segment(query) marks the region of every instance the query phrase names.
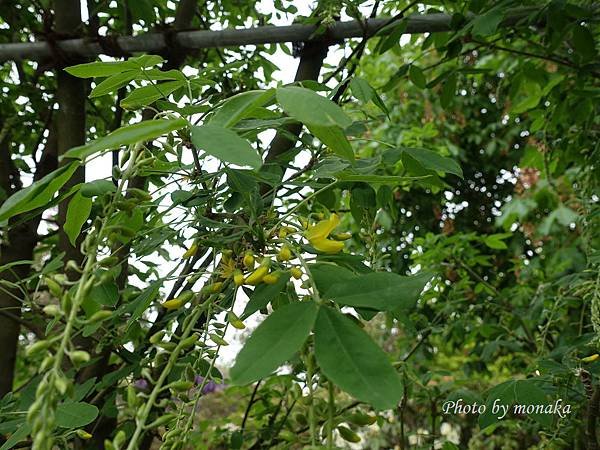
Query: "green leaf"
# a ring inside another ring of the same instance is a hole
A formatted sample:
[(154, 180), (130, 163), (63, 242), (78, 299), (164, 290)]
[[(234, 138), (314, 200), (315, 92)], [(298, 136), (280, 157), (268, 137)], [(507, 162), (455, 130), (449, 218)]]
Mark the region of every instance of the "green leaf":
[(89, 98), (93, 98), (102, 96), (109, 93), (113, 92), (121, 87), (126, 85), (135, 78), (141, 72), (133, 70), (131, 70), (124, 72), (115, 74), (107, 78), (95, 86), (93, 90), (89, 93)]
[(442, 88), (440, 99), (440, 103), (443, 108), (447, 109), (450, 105), (455, 96), (457, 83), (457, 73), (451, 73), (447, 78)]
[(191, 136), (192, 143), (200, 149), (224, 162), (230, 163), (242, 166), (249, 166), (256, 169), (261, 166), (262, 160), (255, 149), (246, 140), (242, 138), (233, 131), (229, 129), (209, 124), (192, 127)]
[(74, 162), (63, 166), (35, 182), (31, 185), (15, 193), (4, 202), (0, 208), (0, 222), (22, 213), (27, 212), (46, 205), (54, 196), (57, 191), (70, 179), (72, 175), (79, 166), (79, 164)]
[(422, 89), (426, 88), (427, 82), (423, 72), (419, 67), (414, 64), (410, 66), (409, 73), (409, 79), (418, 87)]
[(502, 240), (512, 236), (512, 233), (503, 233), (499, 234), (495, 234), (484, 237), (484, 244), (493, 249), (498, 249), (500, 250), (508, 248), (506, 244)]
[(251, 90), (236, 95), (226, 100), (219, 108), (210, 119), (209, 124), (226, 128), (229, 128), (235, 125), (241, 120), (249, 117), (253, 110), (258, 107), (265, 105), (273, 97), (273, 90), (261, 91), (263, 90)]
[(79, 191), (82, 196), (85, 197), (91, 198), (95, 196), (100, 196), (110, 192), (116, 192), (116, 187), (112, 181), (105, 180), (99, 179), (101, 180), (96, 180), (82, 184)]
[(389, 116), (389, 111), (381, 98), (376, 91), (367, 81), (363, 79), (358, 77), (354, 77), (351, 81), (349, 86), (352, 91), (352, 93), (356, 98), (364, 103), (371, 101), (380, 109), (387, 115)]
[(141, 122), (120, 128), (103, 137), (91, 141), (84, 145), (77, 147), (71, 149), (64, 154), (62, 158), (70, 158), (83, 160), (95, 153), (99, 152), (103, 153), (123, 146), (151, 140), (158, 137), (173, 131), (178, 130), (188, 125), (187, 119), (171, 119), (167, 120), (159, 119)]
[(381, 311), (389, 311), (400, 308), (407, 309), (414, 307), (422, 290), (433, 275), (427, 272), (408, 277), (389, 272), (375, 272), (358, 276), (351, 279), (345, 279), (338, 281), (334, 279), (329, 280), (331, 285), (324, 294), (328, 298), (342, 305), (357, 307), (364, 307)]
[(435, 152), (430, 150), (419, 148), (402, 148), (401, 150), (415, 159), (427, 169), (435, 170), (453, 174), (463, 178), (463, 173), (459, 164), (451, 158), (442, 156)]
[(27, 423), (23, 423), (4, 443), (0, 448), (0, 450), (7, 450), (11, 449), (21, 441), (27, 438), (27, 437), (31, 431), (31, 426)]
[(576, 54), (581, 57), (582, 60), (587, 62), (594, 59), (596, 55), (596, 49), (593, 35), (589, 29), (585, 26), (578, 24), (572, 29), (573, 44)]
[(381, 410), (390, 409), (396, 406), (403, 394), (401, 379), (390, 363), (387, 356), (372, 340), (369, 335), (351, 320), (332, 308), (325, 306), (320, 306), (315, 325), (315, 355), (318, 363), (324, 375), (342, 389), (361, 401), (368, 403)]
[(185, 85), (184, 81), (177, 80), (175, 81), (170, 81), (158, 84), (152, 84), (135, 89), (125, 98), (120, 103), (121, 107), (125, 109), (137, 109), (150, 104), (161, 98), (167, 99), (170, 94), (179, 88)]
[(80, 78), (108, 77), (128, 71), (134, 70), (138, 68), (137, 65), (128, 61), (112, 61), (110, 62), (94, 62), (76, 65), (65, 68), (66, 72), (73, 76)]
[(81, 192), (77, 192), (71, 199), (68, 205), (65, 222), (63, 228), (65, 233), (68, 237), (71, 244), (74, 246), (76, 245), (76, 240), (80, 233), (82, 228), (89, 216), (92, 206), (92, 199), (82, 196)]
[(56, 425), (60, 427), (72, 429), (82, 427), (92, 422), (98, 415), (98, 409), (96, 406), (83, 402), (66, 402), (58, 405), (56, 412)]
[(325, 127), (314, 125), (307, 125), (309, 131), (336, 154), (350, 161), (354, 161), (354, 152), (342, 129), (337, 126), (331, 126)]
[(335, 173), (335, 178), (341, 181), (346, 181), (363, 182), (373, 184), (384, 184), (397, 185), (409, 181), (422, 180), (430, 177), (428, 176), (406, 177), (401, 176), (365, 175), (343, 172)]
[(537, 106), (542, 98), (543, 94), (542, 88), (535, 82), (527, 79), (519, 90), (514, 102), (509, 111), (514, 114), (520, 114)]
[(301, 122), (307, 125), (314, 125), (323, 127), (338, 126), (344, 129), (351, 125), (352, 121), (337, 104), (309, 89), (292, 86), (277, 88), (277, 100), (286, 113)]
[(239, 385), (247, 384), (266, 377), (291, 357), (299, 349), (306, 340), (314, 324), (318, 309), (314, 302), (296, 302), (281, 307), (276, 310), (263, 322), (257, 328), (248, 339), (245, 345), (237, 356), (236, 361), (230, 372), (232, 383)]
[(290, 277), (290, 273), (282, 273), (275, 284), (261, 284), (256, 287), (252, 295), (250, 295), (248, 302), (241, 317), (242, 320), (244, 320), (256, 312), (264, 308), (280, 294), (286, 285)]
[(364, 103), (369, 102), (373, 98), (375, 91), (370, 85), (367, 81), (359, 77), (353, 77), (349, 85), (349, 87), (354, 97)]
[(504, 16), (504, 11), (500, 8), (494, 8), (481, 15), (479, 15), (473, 19), (472, 24), (472, 34), (478, 36), (487, 36), (495, 33)]

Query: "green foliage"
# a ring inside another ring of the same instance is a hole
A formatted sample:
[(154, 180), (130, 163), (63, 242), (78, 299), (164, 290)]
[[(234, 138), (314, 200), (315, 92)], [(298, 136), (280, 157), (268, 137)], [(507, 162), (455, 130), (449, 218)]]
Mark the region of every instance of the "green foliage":
[[(364, 42), (348, 41), (338, 68), (325, 64), (320, 79), (277, 84), (278, 49), (290, 54), (286, 43), (184, 52), (185, 46), (166, 53), (79, 64), (63, 70), (85, 82), (86, 140), (66, 149), (54, 130), (67, 101), (57, 88), (59, 70), (26, 61), (2, 65), (3, 95), (0, 112), (0, 176), (0, 243), (0, 330), (17, 322), (15, 378), (0, 401), (0, 450), (21, 447), (40, 449), (334, 448), (357, 442), (365, 448), (592, 448), (593, 393), (600, 391), (600, 279), (598, 175), (598, 10), (583, 2), (532, 2), (513, 10), (510, 3), (485, 1), (418, 5), (376, 1), (376, 15), (397, 18)], [(241, 28), (285, 17), (318, 26), (313, 37), (329, 39), (326, 28), (340, 13), (361, 19), (368, 1), (321, 2), (309, 18), (300, 17), (294, 2), (274, 2), (274, 13), (259, 12), (253, 2), (222, 2), (198, 7), (183, 29)], [(164, 30), (168, 42), (175, 13), (171, 2), (144, 0), (133, 5), (92, 2), (86, 32), (106, 28), (112, 34)], [(23, 3), (18, 16), (1, 14), (0, 39), (27, 42), (48, 16), (44, 2)], [(490, 411), (496, 400), (505, 405), (548, 405), (560, 400), (571, 407), (570, 414), (511, 413), (500, 419)], [(461, 399), (487, 406), (484, 414), (447, 414), (443, 404)], [(421, 26), (445, 13), (446, 31), (406, 34), (407, 27)], [(96, 169), (95, 160), (108, 161), (113, 151), (111, 174)], [(412, 13), (427, 13), (428, 20), (415, 22)], [(88, 182), (76, 174), (85, 166)], [(7, 369), (0, 367), (0, 388)]]

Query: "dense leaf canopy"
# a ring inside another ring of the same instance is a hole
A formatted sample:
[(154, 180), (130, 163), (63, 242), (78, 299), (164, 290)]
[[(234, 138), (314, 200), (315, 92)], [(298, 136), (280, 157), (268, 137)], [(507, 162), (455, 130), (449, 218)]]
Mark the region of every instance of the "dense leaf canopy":
[[(598, 5), (581, 1), (508, 1), (414, 2), (349, 0), (291, 1), (39, 0), (14, 3), (0, 0), (0, 45), (46, 40), (52, 57), (2, 62), (0, 117), (0, 449), (182, 449), (343, 448), (600, 449), (599, 102)], [(188, 30), (254, 29), (253, 33), (275, 33), (261, 26), (296, 23), (315, 26), (309, 41), (192, 49), (177, 44), (176, 33)], [(330, 38), (333, 23), (383, 17), (374, 33), (343, 41)], [(125, 54), (115, 38), (148, 34), (165, 40), (162, 54)], [(72, 37), (98, 43), (105, 55), (92, 61), (64, 51), (55, 43)], [(442, 18), (446, 31), (406, 29), (422, 16)]]

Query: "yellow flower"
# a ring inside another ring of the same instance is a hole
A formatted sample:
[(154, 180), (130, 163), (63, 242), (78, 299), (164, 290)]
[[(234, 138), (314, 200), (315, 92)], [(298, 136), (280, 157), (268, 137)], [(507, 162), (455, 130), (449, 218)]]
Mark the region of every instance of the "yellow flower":
[(308, 227), (307, 231), (305, 232), (305, 236), (311, 245), (317, 250), (326, 253), (337, 253), (344, 248), (343, 242), (336, 241), (328, 239), (327, 238), (338, 225), (340, 221), (339, 217), (335, 214), (331, 214), (329, 218), (318, 222), (317, 224)]

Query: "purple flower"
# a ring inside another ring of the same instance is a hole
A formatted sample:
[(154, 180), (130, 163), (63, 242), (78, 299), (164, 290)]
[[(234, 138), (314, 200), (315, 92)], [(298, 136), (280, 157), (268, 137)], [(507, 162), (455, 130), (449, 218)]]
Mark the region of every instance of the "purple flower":
[(195, 384), (200, 387), (204, 383), (201, 393), (205, 395), (216, 392), (225, 388), (225, 384), (217, 383), (211, 380), (205, 381), (205, 377), (198, 375), (195, 378)]
[(149, 387), (149, 385), (147, 381), (143, 379), (139, 379), (135, 381), (133, 385), (136, 390), (143, 391), (147, 391)]

